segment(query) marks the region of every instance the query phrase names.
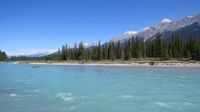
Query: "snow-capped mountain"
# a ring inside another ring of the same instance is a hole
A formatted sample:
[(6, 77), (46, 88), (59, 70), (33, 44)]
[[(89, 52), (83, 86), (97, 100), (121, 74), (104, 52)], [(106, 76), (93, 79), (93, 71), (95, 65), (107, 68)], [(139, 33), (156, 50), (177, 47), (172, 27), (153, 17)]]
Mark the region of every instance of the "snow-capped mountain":
[[(189, 31), (194, 30), (197, 32), (199, 31), (197, 27), (200, 23), (200, 14), (198, 14), (194, 16), (187, 16), (182, 19), (174, 21), (166, 18), (160, 21), (158, 24), (151, 27), (147, 27), (142, 30), (137, 32), (138, 33), (125, 33), (112, 39), (112, 41), (116, 42), (118, 41), (122, 41), (122, 42), (132, 37), (137, 37), (141, 38), (145, 41), (149, 39), (154, 37), (157, 33), (159, 33), (166, 38), (168, 38), (174, 32), (178, 32), (178, 31), (183, 33), (187, 32), (187, 36), (188, 35), (188, 33), (191, 33), (184, 30), (186, 32), (182, 32), (181, 29), (188, 29), (185, 27), (195, 28), (189, 26), (195, 23), (196, 23), (196, 30), (194, 29), (189, 29), (191, 30)], [(199, 33), (194, 33), (197, 34)], [(191, 34), (192, 36), (192, 33)]]
[(34, 52), (31, 54), (25, 55), (28, 57), (40, 57), (52, 54), (53, 53), (57, 51), (54, 50), (42, 50)]
[(13, 56), (20, 56), (33, 57), (40, 57), (52, 54), (58, 51), (59, 50), (53, 49), (49, 49), (43, 50), (45, 49), (41, 50), (35, 50), (26, 52), (16, 55), (10, 55)]
[(98, 44), (98, 42), (95, 42), (91, 43), (83, 43), (84, 47), (87, 48), (94, 46), (97, 46)]
[(138, 32), (134, 31), (128, 31), (123, 34), (119, 36), (115, 37), (112, 39), (111, 40), (115, 42), (119, 41), (123, 41), (124, 39), (128, 39), (136, 35)]
[(167, 18), (164, 19), (160, 22), (163, 23), (169, 23), (173, 21)]

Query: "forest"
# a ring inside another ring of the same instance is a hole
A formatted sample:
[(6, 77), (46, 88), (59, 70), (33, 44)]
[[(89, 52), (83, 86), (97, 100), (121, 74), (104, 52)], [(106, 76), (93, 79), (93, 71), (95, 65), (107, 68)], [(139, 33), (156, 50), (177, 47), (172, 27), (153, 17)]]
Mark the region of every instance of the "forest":
[(175, 35), (172, 35), (171, 39), (165, 40), (167, 39), (163, 38), (160, 34), (157, 34), (155, 38), (144, 42), (141, 38), (137, 37), (133, 37), (122, 43), (119, 41), (115, 43), (111, 41), (109, 43), (101, 44), (100, 40), (99, 42), (96, 46), (86, 47), (85, 47), (81, 41), (78, 45), (75, 43), (73, 48), (68, 47), (67, 44), (62, 46), (62, 48), (58, 50), (58, 52), (52, 55), (42, 57), (42, 59), (47, 60), (128, 60), (140, 58), (142, 59), (147, 58), (157, 58), (161, 60), (178, 59), (183, 59), (183, 58), (195, 60), (199, 60), (200, 58), (200, 42), (198, 38), (192, 37), (185, 41), (182, 38), (180, 34)]
[[(15, 61), (39, 61), (43, 60), (48, 61), (58, 61), (79, 60), (86, 60), (84, 61), (93, 60), (124, 60), (143, 59), (147, 59), (149, 58), (163, 60), (178, 59), (199, 60), (200, 60), (200, 42), (198, 38), (194, 37), (191, 36), (188, 40), (183, 40), (180, 34), (174, 35), (169, 39), (167, 39), (163, 38), (160, 34), (157, 34), (153, 39), (145, 41), (138, 37), (132, 37), (127, 40), (124, 42), (119, 42), (121, 41), (115, 42), (111, 41), (107, 43), (102, 44), (99, 40), (98, 44), (93, 46), (87, 47), (84, 46), (83, 41), (78, 44), (74, 43), (74, 47), (70, 48), (67, 44), (63, 45), (57, 52), (47, 56), (39, 57), (25, 57), (27, 56), (12, 57), (8, 60)], [(6, 53), (1, 51), (0, 52), (0, 61), (5, 61), (8, 59)]]
[(8, 59), (6, 53), (0, 50), (0, 61), (6, 61)]

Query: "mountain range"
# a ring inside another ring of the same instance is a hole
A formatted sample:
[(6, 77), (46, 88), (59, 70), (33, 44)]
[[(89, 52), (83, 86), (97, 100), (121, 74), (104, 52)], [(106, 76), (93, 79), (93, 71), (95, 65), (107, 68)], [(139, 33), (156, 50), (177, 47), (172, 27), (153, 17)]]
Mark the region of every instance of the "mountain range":
[[(115, 43), (119, 41), (122, 43), (129, 39), (130, 38), (135, 38), (137, 37), (145, 41), (152, 39), (154, 39), (158, 33), (160, 33), (162, 37), (166, 39), (166, 40), (171, 39), (172, 34), (177, 34), (179, 33), (183, 39), (183, 40), (187, 40), (190, 36), (193, 36), (197, 38), (200, 38), (200, 13), (194, 16), (187, 16), (183, 18), (178, 20), (173, 20), (175, 21), (166, 18), (161, 21), (157, 24), (153, 26), (144, 28), (143, 30), (136, 32), (138, 31), (128, 31), (123, 34), (118, 36), (111, 39), (111, 41), (115, 42)], [(29, 57), (40, 57), (56, 53), (58, 52), (41, 51), (37, 51), (39, 52), (37, 52), (31, 54), (25, 56)], [(91, 44), (85, 43), (84, 44), (85, 47), (90, 47), (95, 46), (98, 44), (96, 43)]]
[(40, 51), (34, 52), (31, 54), (26, 55), (24, 56), (31, 57), (40, 57), (44, 56), (49, 55), (55, 52), (55, 51), (42, 50)]
[[(40, 57), (46, 56), (54, 53), (58, 51), (55, 49), (43, 49), (41, 50), (37, 50), (30, 52), (26, 54), (18, 55), (12, 55), (14, 56), (18, 56), (18, 57), (22, 56), (35, 58)], [(8, 56), (11, 57), (13, 56)]]
[(194, 36), (198, 38), (200, 38), (200, 13), (194, 16), (187, 16), (181, 19), (173, 21), (169, 19), (164, 19), (159, 23), (153, 26), (144, 28), (144, 29), (138, 32), (134, 31), (125, 32), (125, 33), (116, 37), (110, 40), (115, 42), (120, 41), (122, 42), (132, 37), (138, 37), (144, 40), (145, 41), (150, 39), (154, 39), (157, 34), (160, 33), (162, 37), (166, 38), (167, 39), (171, 38), (172, 34), (174, 34), (178, 33), (182, 36), (183, 40), (185, 40), (189, 38), (190, 36)]

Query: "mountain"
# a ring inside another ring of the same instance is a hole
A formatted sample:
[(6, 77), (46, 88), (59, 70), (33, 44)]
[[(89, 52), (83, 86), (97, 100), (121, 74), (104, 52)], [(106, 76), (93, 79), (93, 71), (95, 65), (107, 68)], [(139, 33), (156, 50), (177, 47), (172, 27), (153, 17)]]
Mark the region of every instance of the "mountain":
[(117, 42), (118, 41), (122, 41), (122, 42), (132, 37), (137, 37), (141, 38), (145, 41), (147, 40), (155, 37), (157, 33), (159, 33), (165, 38), (169, 39), (171, 37), (172, 33), (180, 33), (184, 40), (191, 36), (195, 36), (200, 37), (199, 29), (200, 25), (200, 13), (198, 14), (194, 16), (187, 16), (179, 20), (172, 21), (172, 20), (166, 18), (164, 19), (159, 23), (158, 24), (151, 27), (144, 28), (144, 29), (138, 32), (130, 33), (125, 33), (112, 39), (111, 41)]
[[(30, 53), (22, 54), (22, 55), (15, 55), (15, 56), (25, 56), (25, 57), (43, 57), (43, 56), (46, 56), (54, 53), (58, 51), (54, 49), (49, 49), (49, 50), (36, 50), (36, 51), (29, 52)], [(12, 56), (9, 56), (9, 57), (12, 57)], [(13, 55), (14, 56), (14, 55)]]
[(174, 32), (176, 33), (180, 33), (182, 35), (183, 39), (187, 39), (186, 40), (191, 36), (195, 37), (199, 37), (200, 39), (200, 23), (198, 22), (196, 22), (186, 27), (181, 28)]
[(30, 57), (40, 57), (52, 54), (53, 53), (55, 52), (45, 51), (38, 51), (36, 52), (25, 56)]
[[(174, 21), (166, 18), (162, 20), (157, 24), (151, 27), (147, 27), (140, 31), (128, 31), (118, 36), (111, 39), (111, 41), (115, 42), (115, 43), (119, 41), (121, 42), (125, 42), (128, 39), (134, 37), (138, 37), (144, 41), (151, 40), (149, 39), (154, 39), (158, 33), (160, 33), (162, 37), (163, 37), (168, 40), (171, 39), (172, 34), (181, 34), (183, 40), (187, 40), (190, 36), (194, 36), (198, 38), (200, 38), (200, 13), (194, 16), (187, 16), (179, 20), (176, 20)], [(32, 57), (40, 57), (52, 54), (57, 54), (58, 52), (56, 51), (52, 52), (44, 51), (40, 51), (29, 55), (27, 55), (25, 56)], [(87, 48), (93, 48), (95, 45), (96, 47), (98, 43), (83, 43), (84, 47)], [(107, 44), (107, 41), (106, 43), (102, 44), (102, 46), (103, 46)]]
[(122, 35), (116, 37), (112, 39), (111, 40), (115, 42), (119, 41), (123, 41), (125, 39), (131, 38), (131, 37), (136, 35), (138, 32), (134, 31), (128, 31), (126, 32)]

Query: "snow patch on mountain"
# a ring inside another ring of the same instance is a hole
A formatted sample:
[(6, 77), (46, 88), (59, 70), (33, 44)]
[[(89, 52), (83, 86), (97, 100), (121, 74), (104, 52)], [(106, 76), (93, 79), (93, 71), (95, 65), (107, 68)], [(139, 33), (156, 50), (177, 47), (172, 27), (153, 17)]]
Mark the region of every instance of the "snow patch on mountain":
[(132, 35), (137, 34), (137, 31), (128, 31), (123, 34), (125, 35)]
[(166, 18), (162, 20), (161, 19), (161, 23), (168, 23), (173, 21), (167, 18)]
[(30, 54), (29, 54), (25, 56), (32, 57), (40, 57), (48, 55), (56, 52), (58, 50), (54, 49), (50, 49), (46, 50), (37, 50), (33, 52)]
[(146, 27), (142, 30), (144, 31), (150, 28), (151, 27)]
[(195, 16), (187, 16), (187, 18), (193, 18)]
[(132, 37), (136, 35), (137, 35), (138, 32), (136, 31), (126, 31), (126, 32), (119, 36), (117, 36), (110, 40), (114, 42), (123, 41), (125, 39), (131, 38)]
[(83, 46), (87, 47), (89, 44), (90, 43), (83, 43)]
[(19, 56), (34, 57), (40, 57), (48, 55), (54, 53), (58, 51), (57, 49), (37, 49), (33, 50), (27, 50), (20, 52), (22, 53), (10, 55), (8, 56)]

